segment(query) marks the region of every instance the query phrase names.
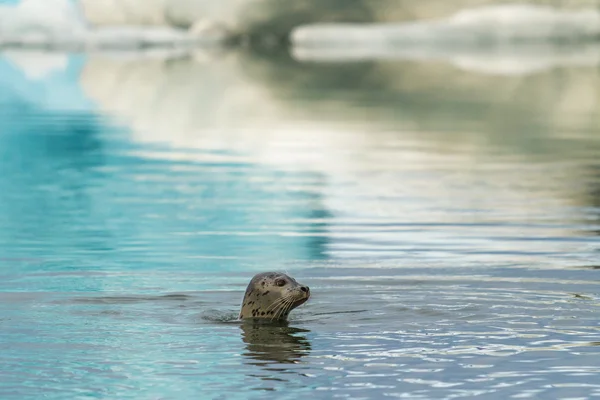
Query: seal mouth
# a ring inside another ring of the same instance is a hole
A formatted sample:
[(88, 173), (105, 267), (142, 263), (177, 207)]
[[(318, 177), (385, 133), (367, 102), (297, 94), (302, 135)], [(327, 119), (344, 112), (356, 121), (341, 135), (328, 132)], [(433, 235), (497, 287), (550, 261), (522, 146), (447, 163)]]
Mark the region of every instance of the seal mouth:
[(301, 305), (305, 303), (310, 297), (310, 293), (306, 293), (304, 297), (293, 302), (292, 309), (296, 308)]

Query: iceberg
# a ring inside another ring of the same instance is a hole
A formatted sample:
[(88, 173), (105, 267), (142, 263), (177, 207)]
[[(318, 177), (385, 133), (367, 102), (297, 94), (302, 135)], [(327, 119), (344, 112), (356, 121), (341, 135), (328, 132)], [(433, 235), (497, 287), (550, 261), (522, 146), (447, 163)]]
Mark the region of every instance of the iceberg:
[(6, 42), (13, 41), (32, 42), (60, 40), (60, 39), (80, 37), (87, 29), (85, 22), (79, 14), (74, 4), (68, 0), (24, 0), (16, 4), (10, 5), (0, 4), (0, 42)]
[(83, 16), (78, 3), (70, 0), (24, 0), (16, 4), (0, 4), (0, 47), (31, 47), (70, 50), (110, 49), (127, 50), (151, 47), (175, 47), (184, 48), (217, 43), (224, 38), (218, 31), (206, 29), (183, 30), (167, 26), (138, 26), (128, 25), (95, 27), (90, 25)]
[[(570, 8), (528, 4), (526, 0), (521, 4), (490, 5), (464, 9), (446, 17), (410, 20), (411, 13), (425, 6), (388, 2), (376, 5), (358, 0), (354, 6), (344, 6), (339, 0), (327, 5), (314, 1), (308, 1), (302, 13), (292, 6), (273, 0), (25, 0), (0, 0), (0, 47), (14, 46), (47, 47), (82, 50), (99, 48), (134, 49), (145, 47), (173, 47), (188, 48), (192, 46), (220, 45), (231, 38), (256, 36), (257, 40), (290, 37), (295, 46), (309, 47), (340, 46), (387, 47), (435, 45), (440, 46), (468, 45), (473, 46), (538, 41), (546, 42), (587, 40), (600, 38), (600, 10), (591, 6)], [(392, 7), (389, 18), (381, 20), (386, 7)], [(350, 24), (332, 21), (367, 21), (363, 24)], [(405, 18), (399, 22), (392, 18)], [(403, 14), (405, 6), (409, 9)]]
[(594, 66), (600, 64), (600, 10), (592, 9), (560, 10), (549, 7), (520, 4), (481, 7), (459, 11), (448, 18), (405, 23), (371, 24), (317, 24), (300, 27), (292, 32), (292, 53), (295, 59), (307, 62), (340, 62), (374, 60), (447, 61), (461, 69), (496, 75), (522, 75), (560, 66)]

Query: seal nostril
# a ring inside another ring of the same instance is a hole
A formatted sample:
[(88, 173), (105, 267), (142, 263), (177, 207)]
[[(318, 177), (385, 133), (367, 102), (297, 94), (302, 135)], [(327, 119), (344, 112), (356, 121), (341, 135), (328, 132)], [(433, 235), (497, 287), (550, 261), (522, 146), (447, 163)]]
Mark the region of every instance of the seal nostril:
[(303, 286), (300, 288), (303, 292), (308, 293), (309, 291), (309, 287), (305, 286)]

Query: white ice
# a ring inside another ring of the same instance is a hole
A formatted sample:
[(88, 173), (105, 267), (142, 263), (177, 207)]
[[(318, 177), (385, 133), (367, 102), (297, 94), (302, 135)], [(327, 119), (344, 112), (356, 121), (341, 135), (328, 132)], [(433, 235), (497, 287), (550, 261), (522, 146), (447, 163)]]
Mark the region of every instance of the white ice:
[(430, 60), (450, 62), (461, 69), (491, 74), (510, 75), (521, 75), (559, 66), (592, 66), (600, 64), (600, 11), (595, 9), (571, 11), (560, 10), (549, 7), (516, 4), (483, 7), (461, 11), (444, 20), (391, 24), (331, 24), (311, 25), (298, 28), (292, 33), (293, 55), (297, 60), (315, 62), (380, 60), (384, 59), (425, 61)]
[(0, 40), (5, 41), (9, 39), (36, 40), (53, 40), (68, 37), (78, 37), (84, 34), (87, 29), (86, 24), (78, 13), (77, 9), (70, 0), (23, 0), (16, 5), (0, 5)]
[(217, 42), (223, 38), (214, 34), (200, 34), (196, 31), (186, 31), (164, 26), (137, 26), (127, 25), (110, 27), (106, 26), (95, 28), (86, 22), (77, 3), (70, 0), (22, 0), (18, 5), (0, 5), (0, 46), (27, 47), (39, 47), (89, 49), (136, 49), (144, 47), (184, 47)]
[(461, 11), (446, 19), (405, 23), (371, 24), (315, 24), (296, 28), (292, 34), (292, 41), (295, 46), (310, 47), (357, 46), (375, 46), (446, 45), (466, 45), (515, 44), (525, 42), (558, 42), (597, 39), (600, 35), (600, 9), (560, 10), (552, 7), (521, 4), (509, 4), (474, 8)]

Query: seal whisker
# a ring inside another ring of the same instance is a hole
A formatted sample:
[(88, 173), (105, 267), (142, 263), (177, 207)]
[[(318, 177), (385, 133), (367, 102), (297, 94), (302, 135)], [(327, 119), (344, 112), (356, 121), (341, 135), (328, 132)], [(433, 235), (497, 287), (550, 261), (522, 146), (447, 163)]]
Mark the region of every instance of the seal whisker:
[(271, 321), (278, 319), (285, 313), (281, 312), (289, 305), (287, 304), (293, 304), (293, 300), (292, 300), (290, 295), (286, 295), (275, 302), (268, 307), (266, 312), (267, 316), (271, 311), (272, 313)]
[(279, 318), (280, 312), (286, 305), (288, 303), (288, 299), (287, 297), (283, 297), (281, 303), (280, 301), (274, 309), (273, 308), (274, 315), (273, 313), (273, 318)]
[(284, 300), (279, 306), (275, 312), (273, 318), (279, 319), (283, 314), (284, 309), (292, 302), (289, 295), (284, 298)]
[(292, 299), (294, 296), (291, 294), (286, 294), (281, 297), (281, 298), (276, 300), (272, 305), (278, 304), (276, 305), (281, 305), (288, 302), (288, 300)]
[(293, 298), (290, 297), (284, 306), (281, 310), (280, 317), (282, 316), (286, 317), (285, 316), (289, 311), (294, 303), (295, 302)]
[(280, 318), (284, 313), (284, 309), (287, 308), (290, 303), (292, 303), (292, 301), (288, 298), (290, 297), (286, 297), (286, 299), (277, 310), (274, 315), (272, 319), (280, 319)]
[(287, 307), (284, 311), (284, 316), (287, 317), (287, 316), (291, 310), (294, 305), (296, 301), (295, 299), (291, 299), (291, 300)]
[(266, 311), (270, 311), (271, 309), (275, 308), (281, 304), (286, 301), (287, 297), (283, 297), (281, 298), (280, 298), (275, 301), (266, 308)]

